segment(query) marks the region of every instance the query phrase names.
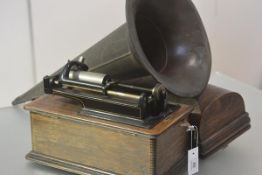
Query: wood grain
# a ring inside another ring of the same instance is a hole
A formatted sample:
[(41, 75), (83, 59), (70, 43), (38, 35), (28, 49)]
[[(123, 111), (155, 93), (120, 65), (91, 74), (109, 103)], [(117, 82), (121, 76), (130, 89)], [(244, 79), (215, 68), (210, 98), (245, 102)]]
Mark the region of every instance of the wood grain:
[(29, 155), (30, 159), (36, 159), (43, 164), (51, 166), (50, 162), (43, 163), (43, 160), (58, 160), (65, 163), (63, 168), (63, 163), (58, 166), (53, 166), (61, 169), (66, 169), (71, 162), (80, 166), (80, 165), (88, 169), (92, 168), (97, 170), (114, 174), (135, 175), (145, 174), (152, 175), (156, 174), (159, 175), (165, 174), (177, 164), (179, 164), (186, 154), (186, 128), (180, 126), (187, 118), (192, 109), (190, 106), (183, 105), (176, 111), (152, 129), (146, 129), (112, 122), (79, 115), (78, 112), (81, 108), (79, 103), (62, 97), (54, 96), (45, 96), (25, 106), (25, 108), (31, 111), (32, 137), (33, 152)]
[(200, 147), (200, 153), (202, 157), (206, 157), (212, 153), (222, 148), (233, 140), (238, 137), (250, 128), (250, 119), (248, 114), (245, 110), (245, 106), (244, 101), (241, 95), (235, 92), (230, 91), (222, 88), (211, 85), (209, 85), (204, 92), (199, 98), (198, 101), (201, 112), (199, 119)]
[(245, 106), (244, 101), (241, 95), (235, 92), (230, 91), (213, 85), (208, 85), (201, 95), (195, 98), (184, 98), (172, 96), (168, 99), (174, 103), (178, 103), (190, 105), (194, 107), (194, 109), (190, 115), (189, 120), (191, 124), (198, 126), (199, 130), (200, 140), (199, 139), (200, 147), (200, 153), (201, 157), (206, 157), (210, 155), (220, 149), (223, 148), (250, 128), (250, 119), (248, 114), (245, 110)]
[(32, 114), (33, 150), (40, 153), (58, 158), (62, 158), (65, 160), (79, 163), (111, 172), (118, 172), (121, 174), (129, 174), (129, 170), (133, 170), (133, 174), (150, 174), (150, 155), (151, 151), (150, 145), (152, 140), (141, 137), (137, 137), (134, 133), (134, 135), (122, 132), (117, 132), (106, 128), (79, 123), (59, 118), (42, 117), (42, 116), (35, 113)]

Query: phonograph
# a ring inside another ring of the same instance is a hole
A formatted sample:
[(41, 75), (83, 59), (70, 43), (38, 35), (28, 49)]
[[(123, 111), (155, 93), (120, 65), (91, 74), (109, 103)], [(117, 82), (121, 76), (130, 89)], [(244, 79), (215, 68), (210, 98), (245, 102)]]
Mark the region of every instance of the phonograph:
[(244, 102), (240, 94), (217, 87), (208, 84), (211, 67), (211, 56), (208, 39), (203, 25), (198, 13), (191, 0), (126, 0), (126, 12), (127, 22), (90, 48), (75, 58), (66, 62), (64, 66), (53, 74), (44, 77), (43, 81), (15, 100), (13, 105), (33, 100), (24, 107), (30, 111), (32, 132), (32, 150), (26, 158), (45, 165), (80, 174), (175, 174), (178, 170), (187, 160), (187, 150), (199, 146), (200, 157), (204, 158), (225, 146), (250, 128), (250, 119), (245, 110)]

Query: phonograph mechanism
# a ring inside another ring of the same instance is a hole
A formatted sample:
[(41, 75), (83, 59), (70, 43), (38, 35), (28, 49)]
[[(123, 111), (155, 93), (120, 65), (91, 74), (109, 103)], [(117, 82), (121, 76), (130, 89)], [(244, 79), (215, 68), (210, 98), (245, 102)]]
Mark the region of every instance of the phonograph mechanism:
[(146, 128), (151, 128), (180, 106), (167, 103), (167, 92), (163, 85), (157, 84), (152, 88), (145, 88), (121, 83), (113, 81), (109, 75), (91, 72), (88, 71), (88, 66), (84, 64), (84, 60), (81, 61), (69, 61), (64, 67), (61, 72), (57, 73), (57, 75), (49, 76), (44, 77), (44, 93), (64, 96), (78, 101), (83, 107), (80, 112), (81, 115), (85, 115), (107, 120), (113, 121)]

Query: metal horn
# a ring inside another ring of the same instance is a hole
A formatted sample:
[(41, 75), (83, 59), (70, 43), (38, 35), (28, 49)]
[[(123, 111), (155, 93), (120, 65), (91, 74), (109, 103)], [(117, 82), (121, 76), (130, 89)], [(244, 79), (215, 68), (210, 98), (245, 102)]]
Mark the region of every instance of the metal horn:
[[(211, 54), (208, 39), (204, 27), (197, 11), (191, 0), (126, 0), (126, 11), (127, 23), (121, 26), (106, 37), (100, 41), (76, 58), (77, 59), (82, 55), (85, 59), (85, 63), (89, 66), (90, 71), (108, 74), (112, 77), (121, 81), (125, 81), (149, 75), (162, 84), (175, 95), (183, 97), (193, 97), (199, 95), (206, 86), (209, 79), (211, 67)], [(21, 103), (38, 97), (43, 94), (42, 82), (15, 100), (13, 104)]]

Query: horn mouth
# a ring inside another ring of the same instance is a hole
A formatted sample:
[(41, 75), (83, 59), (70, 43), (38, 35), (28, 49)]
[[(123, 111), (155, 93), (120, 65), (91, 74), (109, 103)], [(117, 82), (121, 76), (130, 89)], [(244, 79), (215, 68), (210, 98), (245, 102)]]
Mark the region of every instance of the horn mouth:
[(136, 18), (135, 23), (139, 40), (139, 42), (147, 59), (153, 68), (158, 72), (162, 72), (166, 68), (168, 61), (167, 53), (167, 49), (165, 41), (161, 32), (157, 25), (155, 25), (153, 21), (144, 16), (139, 16), (139, 14)]
[(203, 24), (197, 11), (191, 0), (167, 0), (163, 1), (155, 0), (126, 0), (126, 14), (130, 40), (129, 45), (135, 57), (147, 70), (154, 78), (165, 86), (169, 90), (176, 95), (184, 97), (194, 97), (200, 94), (204, 89), (208, 82), (211, 70), (211, 54), (208, 39)]

